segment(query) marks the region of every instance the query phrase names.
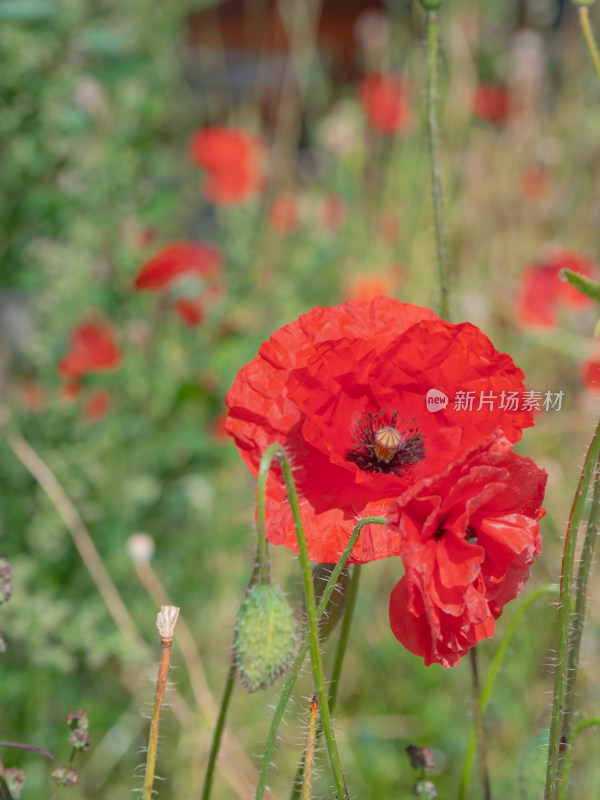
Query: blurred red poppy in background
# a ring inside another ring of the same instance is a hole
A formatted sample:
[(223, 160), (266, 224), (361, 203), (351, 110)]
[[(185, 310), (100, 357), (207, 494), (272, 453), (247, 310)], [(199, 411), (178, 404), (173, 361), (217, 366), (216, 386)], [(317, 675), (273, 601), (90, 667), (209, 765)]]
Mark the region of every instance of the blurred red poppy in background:
[(208, 175), (203, 189), (207, 199), (214, 203), (239, 203), (262, 189), (264, 182), (264, 145), (260, 139), (239, 129), (211, 126), (198, 131), (190, 138), (189, 151), (193, 161), (204, 169)]
[(347, 207), (343, 198), (338, 195), (331, 193), (322, 198), (317, 207), (317, 218), (323, 226), (331, 230), (337, 230), (344, 224), (347, 214)]
[(411, 119), (411, 113), (406, 98), (405, 84), (402, 78), (396, 74), (377, 74), (373, 73), (365, 76), (359, 84), (358, 92), (360, 101), (369, 124), (373, 129), (386, 134), (397, 134), (405, 132), (409, 127)]
[(111, 403), (109, 394), (105, 389), (101, 388), (94, 391), (88, 398), (83, 407), (83, 414), (86, 419), (91, 422), (98, 422), (106, 415), (110, 407)]
[(222, 258), (220, 249), (212, 243), (202, 242), (183, 241), (170, 244), (164, 247), (151, 259), (140, 268), (135, 280), (136, 289), (153, 290), (161, 290), (168, 287), (173, 281), (185, 274), (195, 274), (205, 277), (212, 277), (218, 272), (222, 265)]
[(580, 374), (584, 383), (591, 393), (595, 395), (600, 395), (600, 343), (596, 341), (596, 351), (581, 363)]
[(581, 293), (560, 276), (561, 270), (568, 269), (592, 279), (597, 279), (597, 269), (593, 262), (587, 257), (569, 250), (556, 250), (541, 262), (527, 267), (522, 273), (517, 293), (515, 313), (517, 320), (525, 326), (539, 328), (551, 328), (556, 326), (558, 308), (563, 305), (573, 308), (586, 308), (593, 304), (592, 300)]
[(507, 91), (502, 87), (489, 83), (480, 83), (476, 89), (473, 101), (473, 114), (480, 119), (496, 124), (500, 124), (506, 121), (509, 115), (509, 97)]
[(447, 667), (455, 665), (478, 642), (493, 635), (495, 623), (506, 603), (518, 595), (528, 578), (531, 562), (541, 551), (539, 525), (547, 475), (530, 460), (513, 454), (510, 443), (498, 431), (491, 440), (475, 448), (440, 475), (420, 481), (391, 504), (386, 514), (388, 523), (401, 536), (401, 555), (406, 572), (392, 593), (390, 603), (390, 623), (395, 636), (410, 651), (424, 658), (426, 665), (435, 662)]
[[(256, 477), (262, 455), (270, 443), (281, 442), (292, 461), (306, 527), (309, 556), (317, 562), (337, 562), (358, 514), (380, 514), (385, 505), (421, 479), (437, 474), (500, 427), (511, 442), (519, 440), (522, 428), (533, 425), (532, 413), (493, 407), (465, 413), (450, 405), (434, 414), (426, 408), (426, 394), (435, 387), (453, 398), (457, 391), (489, 392), (523, 391), (523, 374), (506, 354), (499, 354), (481, 331), (468, 323), (456, 325), (441, 320), (428, 309), (381, 297), (369, 302), (349, 302), (335, 308), (316, 308), (273, 334), (261, 347), (257, 356), (240, 370), (226, 400), (230, 410), (226, 426), (248, 468)], [(272, 469), (267, 485), (267, 537), (273, 542), (297, 549), (293, 523), (281, 474)], [(400, 535), (380, 526), (371, 526), (362, 532), (351, 558), (357, 563), (400, 554)]]
[(114, 369), (121, 363), (121, 353), (115, 341), (116, 334), (115, 329), (112, 325), (97, 320), (82, 323), (76, 326), (70, 335), (68, 352), (59, 363), (58, 371), (61, 376), (70, 379), (79, 379), (92, 372), (106, 371)]
[(527, 199), (537, 199), (543, 197), (548, 193), (550, 185), (550, 177), (548, 169), (543, 164), (532, 164), (524, 169), (521, 175), (521, 194)]
[(212, 280), (219, 272), (222, 265), (222, 257), (220, 249), (215, 244), (204, 242), (177, 242), (166, 246), (148, 262), (141, 267), (135, 280), (136, 289), (166, 292), (170, 291), (176, 295), (173, 304), (174, 310), (189, 326), (198, 326), (204, 318), (204, 299), (213, 287), (207, 287), (203, 281)]
[(275, 199), (269, 213), (270, 220), (275, 229), (282, 233), (290, 233), (298, 227), (300, 220), (300, 211), (298, 203), (295, 197), (291, 194), (282, 194)]

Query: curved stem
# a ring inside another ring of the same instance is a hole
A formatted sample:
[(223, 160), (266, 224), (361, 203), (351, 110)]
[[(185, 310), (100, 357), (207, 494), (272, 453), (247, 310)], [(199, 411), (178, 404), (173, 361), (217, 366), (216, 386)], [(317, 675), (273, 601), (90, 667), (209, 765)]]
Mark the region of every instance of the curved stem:
[(550, 732), (546, 781), (544, 800), (557, 800), (559, 785), (559, 763), (564, 706), (567, 690), (567, 670), (569, 647), (569, 628), (571, 620), (572, 578), (575, 556), (577, 534), (583, 513), (591, 478), (600, 454), (600, 422), (597, 427), (589, 447), (576, 491), (565, 538), (560, 589), (559, 618), (559, 640)]
[[(488, 674), (482, 688), (480, 699), (481, 712), (484, 713), (492, 693), (495, 682), (503, 662), (505, 654), (512, 643), (514, 637), (520, 629), (523, 618), (535, 600), (545, 594), (558, 594), (559, 590), (557, 586), (547, 584), (535, 590), (522, 602), (508, 626), (493, 657)], [(477, 743), (476, 734), (473, 729), (471, 735), (460, 786), (458, 800), (465, 800)]]
[[(285, 684), (274, 712), (263, 755), (262, 767), (256, 792), (255, 800), (263, 800), (269, 767), (277, 736), (278, 729), (295, 683), (302, 667), (309, 645), (307, 637), (305, 637)], [(387, 524), (384, 517), (369, 517), (361, 520), (357, 523), (347, 544), (327, 583), (320, 602), (316, 610), (317, 619), (321, 618), (326, 609), (339, 577), (355, 545), (362, 528), (369, 524)]]
[(563, 779), (561, 783), (561, 787), (559, 796), (559, 800), (566, 800), (569, 776), (574, 746), (579, 734), (585, 729), (595, 726), (600, 726), (600, 717), (591, 717), (582, 720), (573, 727), (572, 732), (572, 740), (566, 752), (563, 773)]
[(444, 220), (443, 199), (438, 151), (439, 127), (437, 113), (437, 97), (439, 34), (437, 14), (435, 11), (427, 11), (427, 117), (431, 178), (431, 185), (433, 201), (440, 289), (440, 314), (442, 318), (449, 320), (449, 301), (448, 297), (449, 269)]
[(592, 60), (598, 80), (600, 81), (600, 56), (591, 27), (589, 19), (589, 8), (584, 6), (579, 8), (579, 17), (581, 26)]

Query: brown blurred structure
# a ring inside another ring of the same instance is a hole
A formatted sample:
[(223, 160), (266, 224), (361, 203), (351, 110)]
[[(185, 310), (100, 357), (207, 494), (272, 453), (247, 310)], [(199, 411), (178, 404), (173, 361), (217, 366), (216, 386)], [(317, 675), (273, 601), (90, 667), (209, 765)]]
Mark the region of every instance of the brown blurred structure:
[(271, 107), (280, 93), (286, 72), (286, 64), (290, 49), (313, 48), (319, 63), (334, 86), (355, 79), (361, 71), (361, 41), (366, 26), (386, 26), (385, 0), (226, 0), (213, 8), (189, 13), (190, 41), (194, 67), (189, 73), (194, 89), (209, 95), (206, 102), (218, 105), (218, 97), (228, 96), (232, 104), (251, 97), (259, 104), (267, 121), (271, 116)]

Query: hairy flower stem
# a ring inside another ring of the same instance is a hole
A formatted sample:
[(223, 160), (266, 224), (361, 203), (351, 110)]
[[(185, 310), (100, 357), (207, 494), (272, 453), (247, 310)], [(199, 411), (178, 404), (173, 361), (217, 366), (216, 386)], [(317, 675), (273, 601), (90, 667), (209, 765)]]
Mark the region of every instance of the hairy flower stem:
[(427, 10), (427, 118), (432, 192), (433, 202), (440, 289), (440, 314), (443, 319), (449, 320), (449, 270), (445, 228), (444, 221), (444, 207), (438, 151), (439, 128), (437, 113), (439, 34), (437, 11)]
[(568, 781), (572, 758), (573, 751), (575, 743), (580, 733), (584, 730), (590, 727), (600, 726), (600, 717), (590, 717), (582, 720), (573, 726), (570, 745), (566, 753), (561, 785), (559, 796), (559, 800), (566, 800), (568, 785)]
[(307, 737), (307, 743), (304, 758), (305, 767), (302, 790), (302, 800), (311, 800), (312, 788), (312, 781), (314, 765), (315, 749), (317, 737), (317, 725), (319, 710), (318, 701), (316, 695), (313, 695), (310, 710)]
[(476, 735), (483, 795), (484, 800), (491, 800), (491, 790), (489, 776), (485, 735), (485, 731), (483, 723), (483, 716), (480, 697), (480, 688), (477, 655), (477, 646), (474, 646), (469, 653), (471, 669), (474, 715)]
[(600, 81), (600, 56), (591, 27), (589, 19), (589, 8), (585, 6), (581, 6), (579, 9), (579, 18), (581, 26), (590, 54), (598, 80)]
[[(272, 454), (267, 460), (264, 456), (260, 463), (257, 484), (257, 519), (258, 553), (257, 558), (260, 574), (260, 583), (266, 583), (270, 582), (269, 567), (268, 544), (266, 536), (265, 515), (266, 517), (266, 485), (269, 471), (273, 456)], [(274, 454), (278, 445), (272, 446), (265, 453), (265, 457), (272, 449)]]
[[(309, 648), (308, 638), (305, 637), (285, 684), (274, 712), (263, 755), (262, 767), (256, 792), (255, 800), (263, 800), (265, 791), (268, 772), (277, 737), (278, 729), (294, 686)], [(316, 612), (317, 619), (321, 618), (324, 613), (339, 578), (340, 573), (345, 566), (363, 527), (369, 524), (387, 524), (384, 517), (369, 517), (361, 520), (357, 523), (345, 548), (328, 581)]]
[(360, 564), (356, 564), (353, 568), (347, 596), (347, 603), (343, 619), (337, 646), (333, 670), (331, 678), (331, 686), (329, 694), (329, 702), (330, 710), (333, 711), (337, 700), (339, 685), (343, 664), (348, 642), (358, 592), (360, 576)]
[(235, 665), (232, 658), (221, 703), (219, 714), (215, 728), (202, 791), (201, 800), (208, 800), (211, 792), (217, 758), (221, 743), (222, 736), (225, 725), (229, 704), (233, 691), (235, 680)]
[(565, 785), (564, 769), (567, 752), (571, 749), (572, 745), (570, 741), (573, 710), (581, 641), (585, 615), (587, 586), (593, 554), (594, 545), (598, 530), (598, 525), (600, 517), (600, 474), (597, 464), (594, 486), (593, 498), (578, 571), (575, 583), (575, 602), (570, 629), (569, 649), (567, 664), (567, 677), (560, 744), (560, 750), (558, 770), (558, 780), (561, 786)]
[(160, 718), (170, 663), (174, 629), (180, 609), (174, 606), (163, 606), (157, 617), (157, 625), (161, 639), (161, 653), (158, 671), (154, 708), (150, 728), (144, 786), (142, 796), (143, 800), (151, 800), (155, 769)]
[[(558, 586), (547, 584), (536, 589), (522, 602), (508, 626), (493, 657), (487, 676), (483, 685), (479, 701), (482, 715), (484, 713), (491, 696), (495, 683), (506, 654), (517, 632), (521, 629), (523, 618), (530, 607), (540, 596), (548, 594), (559, 594)], [(477, 745), (476, 731), (472, 730), (458, 795), (458, 800), (463, 800), (466, 796)]]
[[(329, 702), (330, 712), (333, 712), (336, 703), (343, 663), (348, 641), (358, 590), (360, 574), (360, 565), (358, 564), (353, 567), (341, 629), (337, 645), (329, 695)], [(305, 756), (300, 760), (294, 780), (290, 800), (299, 800), (301, 788), (303, 784), (303, 775), (305, 768)], [(317, 740), (322, 733), (322, 729), (320, 725), (317, 731)]]
[(565, 538), (560, 587), (559, 620), (559, 640), (553, 699), (544, 800), (557, 800), (560, 785), (559, 774), (559, 763), (562, 746), (561, 741), (568, 684), (567, 670), (569, 661), (570, 627), (572, 621), (571, 606), (573, 589), (572, 583), (577, 537), (592, 476), (596, 467), (600, 453), (600, 423), (599, 423), (589, 446), (574, 498)]

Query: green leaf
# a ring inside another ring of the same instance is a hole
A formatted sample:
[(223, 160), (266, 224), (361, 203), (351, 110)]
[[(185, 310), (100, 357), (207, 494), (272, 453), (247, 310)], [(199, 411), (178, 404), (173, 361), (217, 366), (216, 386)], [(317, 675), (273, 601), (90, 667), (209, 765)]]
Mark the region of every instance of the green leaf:
[(562, 276), (572, 285), (586, 296), (597, 302), (600, 302), (600, 283), (591, 280), (576, 272), (574, 272), (568, 269), (563, 269), (560, 274)]
[(56, 16), (57, 9), (56, 5), (48, 0), (3, 0), (0, 4), (0, 22), (9, 22), (25, 24), (34, 24), (48, 21), (52, 19)]

